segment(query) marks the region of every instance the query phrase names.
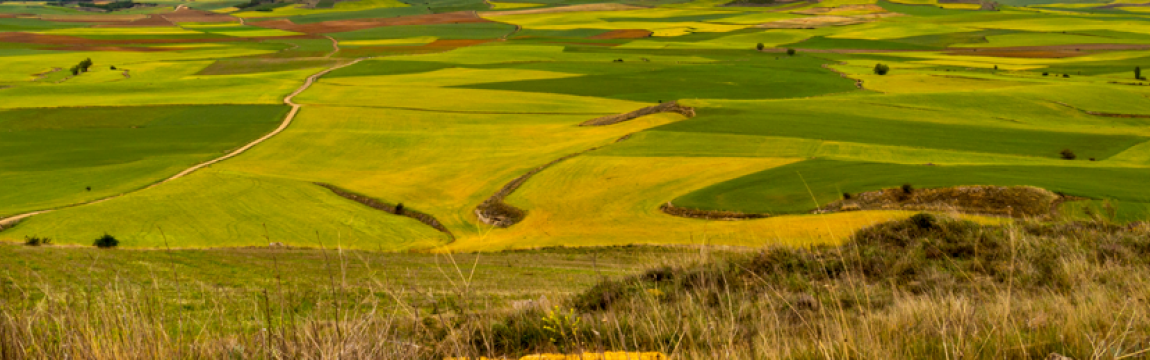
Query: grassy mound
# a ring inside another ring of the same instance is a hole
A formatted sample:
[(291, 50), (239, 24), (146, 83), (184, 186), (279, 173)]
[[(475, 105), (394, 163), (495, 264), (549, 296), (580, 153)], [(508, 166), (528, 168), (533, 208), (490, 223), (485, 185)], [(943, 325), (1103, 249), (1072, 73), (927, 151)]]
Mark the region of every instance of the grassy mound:
[[(697, 264), (661, 267), (623, 280), (603, 282), (571, 299), (569, 313), (530, 310), (493, 327), (494, 343), (509, 349), (561, 350), (584, 349), (646, 349), (662, 351), (678, 359), (711, 358), (708, 354), (725, 354), (723, 358), (943, 358), (960, 356), (967, 359), (1038, 358), (1054, 353), (1085, 359), (1105, 347), (1120, 357), (1150, 338), (1150, 317), (1134, 309), (1147, 301), (1145, 289), (1150, 280), (1145, 274), (1150, 268), (1150, 230), (1146, 225), (1120, 226), (1099, 222), (1041, 225), (989, 226), (923, 214), (907, 220), (886, 223), (859, 231), (842, 247), (768, 249), (757, 254), (702, 261)], [(553, 329), (557, 321), (567, 328), (557, 337)]]

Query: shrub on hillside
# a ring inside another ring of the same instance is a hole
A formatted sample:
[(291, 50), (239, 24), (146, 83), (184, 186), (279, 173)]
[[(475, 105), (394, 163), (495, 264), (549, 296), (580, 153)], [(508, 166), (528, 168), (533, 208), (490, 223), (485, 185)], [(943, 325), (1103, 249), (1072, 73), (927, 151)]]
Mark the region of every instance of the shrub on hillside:
[(760, 51), (764, 50), (765, 46), (763, 43), (759, 43), (756, 45), (756, 49)]
[(32, 246), (51, 245), (52, 241), (51, 239), (46, 237), (42, 238), (37, 236), (25, 236), (25, 242), (24, 244), (28, 246)]
[(889, 66), (880, 63), (875, 66), (874, 70), (873, 70), (875, 74), (880, 75), (885, 75), (890, 71)]
[(119, 246), (119, 240), (109, 234), (105, 233), (104, 235), (97, 239), (95, 241), (93, 245), (100, 248), (111, 248)]
[(796, 54), (796, 50), (792, 48), (788, 48), (786, 51), (787, 55), (789, 56), (793, 56)]
[(1077, 157), (1075, 153), (1071, 150), (1069, 149), (1065, 149), (1060, 152), (1060, 154), (1061, 158), (1065, 160), (1075, 160)]

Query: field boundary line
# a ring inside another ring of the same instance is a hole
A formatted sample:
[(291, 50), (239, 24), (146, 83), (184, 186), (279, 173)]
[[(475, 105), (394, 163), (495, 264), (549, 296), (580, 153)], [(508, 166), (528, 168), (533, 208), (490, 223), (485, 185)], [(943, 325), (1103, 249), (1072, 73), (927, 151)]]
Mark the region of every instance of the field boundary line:
[(292, 99), (309, 88), (320, 77), (341, 68), (353, 65), (368, 58), (359, 58), (352, 61), (332, 66), (308, 77), (303, 84), (283, 99), (284, 104), (291, 106), (291, 109), (277, 128), (270, 132), (225, 155), (197, 164), (169, 177), (142, 188), (90, 201), (66, 205), (54, 208), (34, 211), (15, 215), (0, 219), (0, 232), (21, 221), (33, 216), (61, 209), (96, 204), (140, 191), (150, 189), (185, 176), (203, 168), (236, 156), (280, 133), (288, 127), (298, 113), (301, 105), (294, 103)]

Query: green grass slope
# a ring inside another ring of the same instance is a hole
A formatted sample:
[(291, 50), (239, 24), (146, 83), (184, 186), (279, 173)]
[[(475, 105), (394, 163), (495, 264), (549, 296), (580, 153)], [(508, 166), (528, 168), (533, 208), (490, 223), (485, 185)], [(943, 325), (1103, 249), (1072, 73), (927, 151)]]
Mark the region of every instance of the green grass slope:
[(222, 155), (274, 129), (289, 109), (285, 106), (267, 105), (211, 105), (207, 106), (172, 106), (73, 108), (37, 108), (0, 111), (0, 215), (11, 215), (26, 211), (49, 208), (96, 199), (140, 188), (193, 165)]

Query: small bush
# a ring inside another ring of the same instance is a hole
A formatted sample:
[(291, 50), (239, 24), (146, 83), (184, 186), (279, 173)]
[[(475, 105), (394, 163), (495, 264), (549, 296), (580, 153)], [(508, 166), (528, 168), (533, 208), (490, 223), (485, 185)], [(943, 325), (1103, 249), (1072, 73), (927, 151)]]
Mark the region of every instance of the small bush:
[(111, 248), (119, 246), (119, 240), (109, 234), (105, 233), (104, 235), (94, 241), (94, 246), (101, 248)]
[(1065, 149), (1060, 152), (1060, 154), (1061, 158), (1065, 160), (1075, 160), (1077, 157), (1075, 153), (1071, 150), (1069, 149)]
[(35, 236), (25, 236), (25, 245), (30, 246), (34, 246), (51, 245), (52, 241), (50, 238), (43, 238)]
[(1062, 77), (1064, 78), (1068, 78), (1071, 77), (1067, 74), (1063, 74)]
[(910, 220), (914, 225), (921, 229), (930, 229), (934, 228), (937, 221), (933, 215), (926, 213), (920, 213), (911, 217)]
[(849, 193), (844, 192), (842, 195), (842, 198), (845, 200), (850, 200), (852, 197), (853, 196)]
[(765, 49), (765, 45), (763, 43), (759, 43), (756, 45), (756, 49), (760, 51), (764, 50)]
[(875, 74), (880, 75), (885, 75), (889, 72), (890, 68), (886, 65), (880, 63), (875, 66), (874, 70), (873, 70)]
[(786, 51), (787, 55), (789, 56), (793, 56), (796, 54), (796, 50), (792, 48), (788, 48)]
[(1048, 72), (1044, 72), (1043, 71), (1042, 76), (1048, 76), (1049, 74)]
[(901, 185), (901, 190), (906, 194), (911, 194), (915, 191), (912, 185), (908, 183)]

